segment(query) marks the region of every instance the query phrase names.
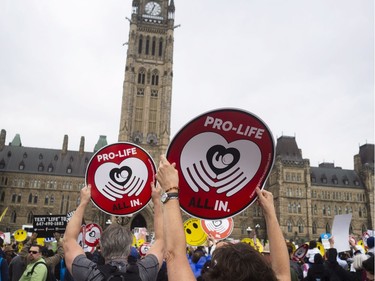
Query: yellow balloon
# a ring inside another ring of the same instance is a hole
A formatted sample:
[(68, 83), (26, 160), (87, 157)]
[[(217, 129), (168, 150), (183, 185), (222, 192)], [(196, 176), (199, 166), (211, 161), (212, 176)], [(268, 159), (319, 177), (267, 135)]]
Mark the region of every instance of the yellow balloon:
[(133, 239), (132, 246), (136, 247), (137, 245), (137, 240), (134, 234), (133, 235)]

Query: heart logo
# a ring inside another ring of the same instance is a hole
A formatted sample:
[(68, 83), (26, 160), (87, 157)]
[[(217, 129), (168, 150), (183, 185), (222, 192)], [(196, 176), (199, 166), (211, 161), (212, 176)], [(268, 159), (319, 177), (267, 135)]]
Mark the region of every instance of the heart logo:
[(211, 223), (215, 226), (213, 227), (217, 227), (221, 226), (222, 222), (221, 220), (215, 220)]
[(225, 148), (224, 146), (220, 145), (214, 145), (214, 146), (210, 148), (207, 152), (206, 156), (207, 162), (210, 167), (215, 174), (218, 175), (223, 173), (230, 169), (234, 166), (236, 165), (240, 158), (240, 152), (235, 148)]
[(120, 168), (115, 168), (111, 170), (109, 174), (110, 178), (111, 179), (116, 183), (122, 186), (125, 186), (127, 182), (131, 179), (132, 173), (132, 172), (131, 168), (127, 166), (124, 166)]

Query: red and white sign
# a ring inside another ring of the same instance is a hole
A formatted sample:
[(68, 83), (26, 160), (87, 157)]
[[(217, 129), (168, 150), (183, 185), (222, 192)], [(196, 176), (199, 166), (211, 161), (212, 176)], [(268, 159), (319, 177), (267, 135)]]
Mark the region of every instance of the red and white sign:
[(129, 215), (137, 212), (141, 210), (148, 204), (151, 199), (151, 189), (150, 185), (154, 178), (156, 171), (155, 165), (150, 155), (140, 147), (131, 143), (116, 143), (104, 147), (97, 152), (91, 159), (86, 170), (86, 184), (91, 184), (92, 188), (91, 200), (100, 209), (109, 214), (119, 216)]
[(166, 154), (170, 163), (176, 162), (176, 167), (179, 172), (180, 186), (180, 206), (189, 215), (203, 219), (216, 220), (231, 217), (239, 213), (252, 204), (257, 196), (255, 192), (256, 187), (262, 188), (271, 170), (274, 160), (274, 141), (271, 133), (267, 126), (262, 120), (250, 113), (239, 109), (229, 109), (225, 108), (208, 112), (198, 116), (180, 130), (171, 142)]
[(209, 235), (211, 234), (214, 238), (218, 240), (223, 239), (229, 237), (233, 230), (234, 225), (233, 220), (232, 218), (226, 218), (228, 219), (216, 220), (201, 220), (201, 224), (204, 231)]
[(98, 225), (94, 223), (90, 223), (85, 226), (85, 244), (87, 244), (89, 246), (94, 247), (99, 243), (102, 231), (101, 227)]

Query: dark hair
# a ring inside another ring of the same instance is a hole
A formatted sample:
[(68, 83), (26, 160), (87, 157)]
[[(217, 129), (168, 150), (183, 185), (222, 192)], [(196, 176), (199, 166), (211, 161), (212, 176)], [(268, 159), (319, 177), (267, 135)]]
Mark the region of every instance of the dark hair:
[(369, 256), (371, 257), (364, 261), (363, 260), (362, 266), (365, 270), (372, 274), (374, 274), (374, 256), (372, 255), (373, 256)]
[(225, 281), (229, 280), (234, 281), (245, 281), (243, 280), (261, 281), (265, 280), (270, 281), (278, 281), (270, 264), (266, 261), (262, 255), (248, 244), (240, 242), (241, 243), (223, 245), (222, 247), (215, 249), (212, 255), (210, 267), (205, 270), (204, 277), (204, 281)]
[(314, 264), (323, 264), (324, 260), (323, 262), (323, 256), (322, 258), (321, 254), (318, 253), (314, 255)]
[(329, 248), (331, 249), (327, 249), (326, 253), (326, 257), (328, 262), (333, 263), (337, 262), (337, 250), (334, 248)]
[(311, 240), (309, 243), (309, 249), (313, 249), (317, 247), (317, 242), (315, 240)]
[(197, 263), (204, 254), (202, 251), (195, 251), (192, 255), (191, 260), (193, 263)]

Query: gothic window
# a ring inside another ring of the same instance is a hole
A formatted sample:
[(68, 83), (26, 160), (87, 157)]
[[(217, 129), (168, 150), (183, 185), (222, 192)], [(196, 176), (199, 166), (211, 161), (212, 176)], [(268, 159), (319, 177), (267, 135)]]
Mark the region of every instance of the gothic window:
[(0, 202), (4, 202), (5, 198), (5, 192), (3, 191), (2, 193), (1, 191)]
[(323, 183), (327, 183), (327, 179), (325, 175), (322, 175), (321, 182)]
[(29, 212), (27, 218), (27, 222), (28, 224), (32, 224), (33, 222), (33, 213), (31, 212)]
[(345, 214), (348, 214), (349, 212), (349, 211), (348, 207), (345, 207)]
[(28, 199), (28, 203), (32, 203), (32, 199), (33, 197), (31, 193), (30, 192)]
[(139, 39), (138, 46), (138, 54), (141, 54), (142, 53), (143, 43), (143, 37), (141, 34)]
[(4, 169), (5, 167), (5, 161), (3, 158), (0, 162), (0, 169)]
[(337, 215), (338, 213), (338, 209), (336, 205), (334, 208), (334, 214)]
[(316, 222), (313, 222), (312, 228), (312, 232), (313, 234), (317, 234), (317, 227)]
[(47, 170), (49, 171), (47, 172), (53, 172), (54, 168), (52, 164), (53, 163), (50, 163)]
[(70, 164), (69, 165), (67, 168), (66, 172), (67, 174), (71, 174), (72, 172), (72, 168)]
[(159, 57), (162, 57), (163, 51), (163, 40), (164, 39), (160, 38), (159, 43), (159, 54), (158, 52)]
[(25, 166), (24, 162), (22, 160), (19, 165), (19, 170), (24, 170)]
[(158, 71), (156, 70), (152, 72), (151, 81), (151, 85), (153, 85), (157, 86), (159, 81), (159, 78)]
[(328, 233), (330, 233), (330, 228), (331, 228), (329, 224), (330, 223), (327, 223), (325, 228), (325, 232)]
[(47, 194), (45, 197), (44, 204), (47, 205), (48, 205), (49, 201), (49, 197)]
[(313, 213), (314, 211), (314, 215), (317, 215), (317, 205), (314, 205), (313, 211), (314, 209)]
[(68, 212), (70, 205), (69, 195), (68, 194), (66, 201), (66, 205), (65, 212)]
[(11, 213), (11, 217), (10, 222), (12, 223), (16, 223), (17, 217), (16, 211), (14, 211)]
[(14, 203), (16, 202), (17, 194), (12, 194), (12, 197), (11, 202)]
[(44, 170), (44, 166), (41, 162), (38, 166), (38, 171), (41, 172)]
[(37, 193), (34, 197), (33, 203), (36, 204), (38, 203), (38, 197)]
[(291, 221), (289, 221), (288, 220), (287, 225), (288, 232), (292, 232), (293, 230), (293, 226)]
[(54, 195), (51, 195), (50, 199), (50, 203), (51, 205), (54, 204), (55, 200)]
[(300, 213), (301, 213), (301, 207), (300, 203), (298, 203), (297, 208), (297, 212)]
[(144, 96), (144, 89), (142, 88), (138, 88), (137, 91), (137, 96)]
[(138, 84), (140, 84), (144, 85), (145, 83), (145, 70), (146, 69), (142, 68), (139, 70), (138, 77)]
[(363, 216), (366, 217), (367, 217), (367, 211), (365, 207), (363, 209)]
[(18, 194), (17, 201), (17, 203), (21, 203), (21, 194)]
[(299, 233), (303, 233), (304, 231), (304, 227), (303, 222), (299, 221), (298, 224), (298, 229)]
[(327, 206), (327, 215), (330, 216), (331, 214), (331, 207), (329, 206)]
[(152, 56), (155, 56), (156, 50), (156, 39), (157, 38), (153, 37), (152, 42), (151, 52)]
[(322, 208), (322, 211), (323, 215), (326, 215), (326, 208), (325, 204)]
[(287, 172), (286, 175), (286, 180), (289, 181), (290, 179), (290, 173)]
[(297, 181), (300, 182), (301, 182), (301, 174), (299, 173), (297, 173)]
[(340, 206), (339, 209), (338, 214), (341, 215), (342, 214), (342, 210)]
[(292, 208), (291, 203), (288, 203), (288, 212), (291, 213), (292, 212)]
[(149, 55), (149, 49), (150, 45), (149, 47), (150, 43), (150, 39), (147, 35), (146, 41), (146, 45), (145, 52), (146, 55)]
[(62, 196), (60, 206), (60, 214), (64, 213), (63, 212), (63, 207), (65, 199), (63, 198), (65, 198), (63, 194)]
[(295, 213), (296, 213), (296, 205), (294, 202), (292, 205), (292, 212)]

